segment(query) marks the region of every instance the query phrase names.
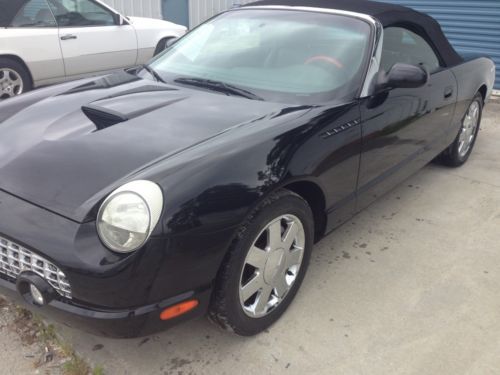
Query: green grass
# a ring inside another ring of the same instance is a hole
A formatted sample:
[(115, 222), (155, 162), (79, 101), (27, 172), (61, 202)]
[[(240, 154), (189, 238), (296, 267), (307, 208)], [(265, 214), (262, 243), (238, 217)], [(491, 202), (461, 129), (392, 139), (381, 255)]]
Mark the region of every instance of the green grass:
[(102, 366), (98, 365), (96, 365), (93, 370), (92, 373), (92, 375), (104, 375), (104, 370)]
[(37, 338), (44, 346), (54, 348), (69, 360), (62, 365), (62, 373), (65, 375), (104, 375), (104, 369), (99, 364), (92, 369), (85, 360), (76, 354), (74, 350), (69, 344), (62, 341), (57, 335), (55, 327), (52, 324), (46, 325), (42, 319), (22, 307), (16, 306), (15, 311), (17, 318), (21, 324), (29, 324), (38, 333)]

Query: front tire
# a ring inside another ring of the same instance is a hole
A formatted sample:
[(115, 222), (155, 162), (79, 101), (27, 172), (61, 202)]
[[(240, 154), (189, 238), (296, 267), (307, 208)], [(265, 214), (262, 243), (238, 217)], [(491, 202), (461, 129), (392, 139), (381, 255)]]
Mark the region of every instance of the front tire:
[(0, 57), (0, 101), (6, 99), (19, 95), (32, 89), (32, 82), (29, 73), (23, 65), (17, 61), (13, 59), (2, 57)]
[(451, 145), (440, 155), (439, 160), (444, 164), (451, 167), (458, 167), (464, 164), (468, 159), (472, 151), (475, 144), (480, 127), (483, 105), (483, 99), (481, 94), (477, 93), (470, 105), (462, 121), (462, 125), (456, 138), (453, 144)]
[(258, 334), (277, 321), (286, 310), (294, 298), (303, 280), (308, 266), (313, 245), (314, 231), (313, 215), (309, 206), (301, 197), (287, 190), (280, 190), (267, 198), (254, 210), (240, 228), (236, 237), (232, 244), (218, 277), (209, 315), (212, 320), (222, 327), (239, 335), (248, 336)]

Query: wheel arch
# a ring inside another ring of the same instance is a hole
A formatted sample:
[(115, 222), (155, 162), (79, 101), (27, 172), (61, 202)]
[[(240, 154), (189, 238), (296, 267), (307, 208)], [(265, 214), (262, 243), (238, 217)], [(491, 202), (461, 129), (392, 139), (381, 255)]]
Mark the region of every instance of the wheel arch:
[(254, 209), (260, 205), (262, 201), (266, 199), (270, 195), (280, 190), (287, 190), (296, 194), (306, 201), (313, 213), (315, 237), (314, 240), (315, 243), (323, 237), (326, 231), (327, 224), (326, 201), (326, 197), (324, 190), (318, 182), (304, 175), (303, 177), (285, 181), (277, 184), (268, 189), (260, 195), (259, 199), (254, 202), (249, 208), (246, 215), (250, 214)]
[(155, 36), (157, 41), (155, 45), (155, 52), (154, 50), (155, 55), (155, 57), (158, 52), (158, 48), (162, 42), (166, 41), (167, 40), (177, 38), (181, 38), (184, 34), (177, 32), (170, 31), (166, 32), (162, 32)]
[(160, 48), (162, 44), (170, 39), (173, 39), (177, 37), (175, 36), (172, 35), (168, 36), (164, 36), (160, 37), (160, 38), (156, 44), (154, 53), (153, 57), (156, 57), (160, 52), (161, 54), (162, 50), (160, 50)]
[(486, 101), (487, 94), (488, 92), (488, 88), (486, 84), (483, 84), (478, 90), (478, 92), (482, 95), (483, 101), (484, 104)]
[(17, 62), (22, 65), (26, 70), (27, 71), (32, 85), (34, 86), (34, 82), (33, 77), (31, 71), (28, 66), (22, 58), (16, 55), (7, 53), (3, 53), (5, 54), (0, 54), (0, 58), (4, 58), (13, 60)]
[(317, 184), (309, 180), (299, 180), (284, 185), (280, 188), (289, 190), (303, 198), (309, 205), (313, 213), (315, 234), (315, 243), (325, 234), (327, 221), (326, 208), (326, 199), (322, 188)]

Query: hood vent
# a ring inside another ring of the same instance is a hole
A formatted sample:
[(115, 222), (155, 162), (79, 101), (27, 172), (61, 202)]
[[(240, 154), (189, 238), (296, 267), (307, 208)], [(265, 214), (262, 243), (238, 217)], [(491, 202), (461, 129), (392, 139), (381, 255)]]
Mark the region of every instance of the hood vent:
[(104, 129), (122, 122), (128, 121), (128, 118), (122, 114), (112, 110), (93, 105), (82, 106), (82, 110), (87, 117), (95, 124), (98, 130), (102, 130)]
[(160, 94), (156, 93), (144, 93), (140, 95), (128, 95), (103, 99), (81, 107), (84, 114), (96, 125), (97, 131), (102, 130), (120, 123), (125, 122), (152, 112), (159, 109), (178, 102), (184, 100), (185, 97), (167, 97), (164, 92)]

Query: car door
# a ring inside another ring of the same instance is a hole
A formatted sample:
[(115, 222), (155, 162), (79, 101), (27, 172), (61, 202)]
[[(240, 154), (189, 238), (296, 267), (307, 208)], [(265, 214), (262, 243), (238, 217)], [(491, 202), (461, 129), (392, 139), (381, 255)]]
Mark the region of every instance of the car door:
[(423, 66), (430, 74), (428, 84), (419, 88), (398, 88), (383, 92), (361, 100), (363, 139), (362, 153), (358, 186), (358, 203), (361, 208), (368, 204), (430, 161), (429, 156), (435, 142), (449, 130), (456, 100), (457, 85), (454, 75), (444, 67), (439, 56), (423, 37), (403, 27), (389, 27), (384, 30), (383, 47), (381, 61), (381, 67), (386, 73), (396, 62)]
[(68, 78), (80, 75), (116, 69), (135, 65), (137, 58), (137, 40), (134, 28), (128, 23), (121, 25), (117, 14), (98, 3), (90, 0), (48, 0), (59, 26), (59, 36), (66, 72)]
[(2, 44), (0, 47), (3, 53), (15, 55), (24, 61), (28, 67), (32, 76), (35, 85), (51, 83), (64, 78), (65, 73), (59, 41), (57, 25), (46, 0), (31, 0), (26, 2), (14, 10), (18, 12), (13, 17), (7, 29), (2, 30)]

